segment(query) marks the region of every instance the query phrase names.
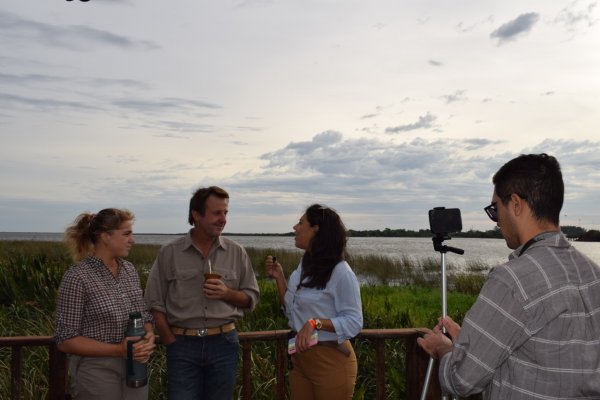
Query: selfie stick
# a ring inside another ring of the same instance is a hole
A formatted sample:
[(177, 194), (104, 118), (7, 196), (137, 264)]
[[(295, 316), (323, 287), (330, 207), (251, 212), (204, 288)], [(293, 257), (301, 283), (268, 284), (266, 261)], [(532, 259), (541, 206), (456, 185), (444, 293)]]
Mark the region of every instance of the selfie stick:
[[(434, 244), (434, 250), (441, 253), (442, 279), (441, 291), (442, 295), (442, 318), (447, 317), (447, 299), (446, 295), (447, 291), (446, 267), (445, 258), (446, 252), (452, 252), (458, 254), (464, 254), (464, 250), (441, 244), (443, 241), (452, 239), (447, 234), (441, 233), (436, 233), (432, 240)], [(435, 361), (432, 356), (429, 361), (423, 388), (420, 400), (425, 400), (429, 385), (430, 380), (433, 370), (433, 366)], [(446, 333), (445, 327), (442, 327), (442, 332)], [(444, 395), (442, 399), (446, 400), (448, 397)]]

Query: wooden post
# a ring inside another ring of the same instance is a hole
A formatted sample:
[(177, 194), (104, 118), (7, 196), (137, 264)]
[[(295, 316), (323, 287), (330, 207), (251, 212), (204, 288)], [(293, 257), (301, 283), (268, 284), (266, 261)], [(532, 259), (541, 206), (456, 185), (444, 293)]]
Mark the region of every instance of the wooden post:
[(20, 400), (22, 397), (22, 346), (13, 346), (11, 354), (11, 400)]
[(286, 381), (285, 379), (287, 367), (287, 342), (285, 338), (281, 339), (281, 338), (276, 341), (276, 374), (277, 384), (276, 382), (277, 398), (279, 400), (285, 400), (285, 395)]
[(250, 341), (244, 341), (242, 344), (242, 349), (243, 353), (242, 358), (242, 400), (251, 400), (252, 395), (251, 378), (251, 358), (252, 346)]
[[(407, 386), (406, 391), (407, 398), (412, 399), (419, 399), (421, 395), (429, 361), (429, 357), (427, 353), (420, 348), (417, 343), (418, 334), (414, 334), (406, 338), (406, 365), (405, 369)], [(441, 391), (437, 373), (438, 369), (436, 365), (432, 373), (426, 398), (429, 399), (441, 399)]]
[(57, 349), (55, 344), (51, 344), (49, 347), (49, 385), (48, 400), (62, 400), (66, 399), (67, 366), (66, 368), (67, 359), (66, 354)]
[(376, 396), (377, 400), (385, 400), (385, 340), (380, 338), (377, 339), (375, 339), (376, 353)]

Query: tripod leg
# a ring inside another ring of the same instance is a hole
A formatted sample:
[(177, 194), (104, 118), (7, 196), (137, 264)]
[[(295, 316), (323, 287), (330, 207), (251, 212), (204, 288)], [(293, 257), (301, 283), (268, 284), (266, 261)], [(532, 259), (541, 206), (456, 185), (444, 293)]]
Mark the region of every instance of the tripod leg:
[(420, 400), (425, 400), (426, 398), (430, 380), (433, 370), (434, 362), (435, 362), (434, 358), (430, 358), (423, 387), (421, 395)]

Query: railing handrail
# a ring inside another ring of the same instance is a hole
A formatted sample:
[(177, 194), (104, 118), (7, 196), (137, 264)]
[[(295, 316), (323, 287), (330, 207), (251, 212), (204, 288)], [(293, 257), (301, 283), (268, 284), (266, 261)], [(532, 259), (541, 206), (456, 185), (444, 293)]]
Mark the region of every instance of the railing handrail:
[[(377, 399), (383, 399), (385, 395), (385, 340), (394, 339), (403, 339), (405, 344), (407, 387), (407, 398), (418, 398), (426, 371), (429, 357), (418, 347), (416, 338), (423, 332), (423, 328), (396, 328), (394, 329), (363, 329), (356, 338), (375, 341), (376, 363), (376, 381)], [(65, 400), (66, 386), (66, 355), (56, 349), (52, 336), (16, 336), (12, 337), (0, 337), (0, 347), (12, 347), (11, 374), (11, 399), (20, 399), (22, 382), (21, 373), (21, 348), (27, 346), (49, 346), (50, 350), (49, 363), (49, 400)], [(276, 369), (278, 398), (283, 400), (285, 391), (285, 362), (287, 339), (290, 329), (277, 329), (279, 330), (239, 332), (239, 336), (242, 349), (242, 395), (244, 399), (250, 399), (250, 365), (251, 343), (261, 341), (275, 341), (277, 349), (277, 362)], [(440, 390), (438, 381), (434, 378), (430, 384), (428, 398), (440, 398)]]
[[(357, 338), (373, 339), (377, 338), (390, 339), (409, 336), (423, 333), (424, 328), (395, 328), (389, 329), (362, 329)], [(53, 336), (5, 336), (0, 338), (0, 347), (6, 347), (18, 345), (23, 346), (40, 346), (53, 344), (52, 340)], [(286, 338), (291, 329), (278, 329), (276, 330), (239, 332), (240, 340), (248, 340), (253, 341), (270, 340)]]

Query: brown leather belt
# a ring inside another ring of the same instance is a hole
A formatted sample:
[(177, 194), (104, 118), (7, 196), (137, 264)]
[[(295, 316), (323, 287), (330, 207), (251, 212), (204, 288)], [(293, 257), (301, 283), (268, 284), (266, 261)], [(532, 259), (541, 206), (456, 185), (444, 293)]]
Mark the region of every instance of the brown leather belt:
[(233, 322), (226, 324), (217, 327), (203, 328), (184, 328), (172, 326), (170, 328), (173, 334), (178, 335), (193, 336), (202, 337), (224, 333), (232, 331), (236, 329), (235, 325)]

